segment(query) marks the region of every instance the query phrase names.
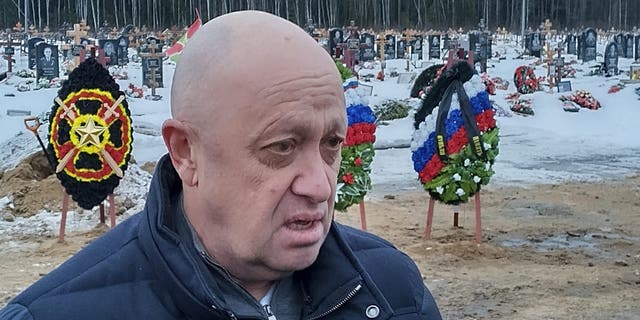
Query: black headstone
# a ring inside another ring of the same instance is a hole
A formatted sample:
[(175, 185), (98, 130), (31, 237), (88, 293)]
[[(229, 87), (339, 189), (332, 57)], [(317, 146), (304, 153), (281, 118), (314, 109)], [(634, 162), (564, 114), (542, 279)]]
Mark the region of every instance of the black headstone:
[(628, 58), (633, 59), (634, 57), (634, 43), (633, 38), (634, 38), (633, 34), (627, 34), (625, 37), (625, 57)]
[(605, 69), (608, 74), (616, 74), (618, 70), (618, 63), (619, 53), (618, 44), (614, 42), (610, 42), (606, 48), (604, 62)]
[(565, 41), (567, 45), (567, 53), (573, 55), (577, 54), (577, 45), (576, 36), (572, 34), (568, 34), (565, 40)]
[(582, 51), (582, 58), (583, 62), (587, 62), (596, 60), (597, 44), (597, 34), (595, 30), (591, 28), (589, 28), (584, 31), (584, 37), (583, 46), (581, 47)]
[(530, 55), (534, 56), (539, 58), (541, 56), (541, 52), (543, 47), (544, 39), (541, 33), (537, 32), (536, 32), (530, 35), (530, 46), (529, 44), (530, 51)]
[(492, 37), (488, 35), (487, 49), (487, 57), (490, 58), (493, 56), (492, 49), (493, 41)]
[(342, 30), (338, 28), (334, 28), (329, 30), (329, 49), (332, 56), (336, 56), (336, 49), (338, 45), (339, 44), (344, 42), (344, 34)]
[(618, 48), (618, 52), (619, 56), (624, 57), (625, 57), (625, 47), (624, 34), (620, 33), (619, 32), (614, 38)]
[(635, 41), (635, 59), (636, 61), (640, 61), (640, 35), (636, 35), (635, 38), (634, 43)]
[[(143, 84), (151, 88), (152, 71), (150, 70), (155, 69), (155, 74), (156, 88), (163, 88), (163, 70), (162, 57), (152, 58), (148, 58), (142, 57), (142, 64)], [(153, 37), (149, 37), (144, 45), (140, 47), (140, 53), (152, 53), (148, 46), (154, 43), (159, 47), (155, 51), (156, 53), (160, 53), (162, 49), (162, 45), (158, 39)]]
[(404, 59), (405, 57), (405, 49), (407, 44), (405, 40), (401, 40), (397, 41), (397, 52), (396, 57), (399, 59)]
[(373, 61), (376, 55), (374, 48), (375, 40), (375, 35), (367, 33), (363, 33), (360, 37), (361, 46), (360, 51), (361, 53), (359, 58), (363, 61)]
[(27, 40), (28, 60), (28, 68), (30, 69), (34, 69), (36, 65), (36, 45), (41, 42), (45, 42), (43, 38), (35, 37)]
[(429, 41), (429, 59), (440, 59), (441, 57), (441, 36), (439, 35), (429, 35), (428, 39)]
[(449, 50), (451, 47), (451, 37), (447, 34), (445, 34), (443, 38), (443, 49), (445, 50)]
[(396, 48), (395, 35), (390, 34), (386, 34), (388, 35), (385, 35), (385, 45), (384, 47), (385, 59), (396, 59)]
[(111, 66), (118, 65), (118, 40), (112, 39), (101, 39), (99, 40), (98, 41), (100, 49), (101, 47), (104, 51), (105, 57), (106, 57), (110, 58), (106, 65)]
[(423, 37), (419, 35), (420, 36), (415, 36), (415, 39), (411, 41), (410, 45), (411, 45), (412, 50), (412, 54), (416, 54), (418, 58), (416, 59), (421, 60), (423, 59)]
[(58, 51), (58, 47), (54, 45), (50, 45), (43, 42), (41, 42), (35, 47), (36, 59), (36, 78), (39, 79), (45, 78), (49, 80), (59, 77), (59, 68)]
[(129, 39), (128, 36), (120, 36), (118, 39), (118, 47), (117, 45), (118, 53), (118, 65), (122, 66), (127, 65), (129, 61), (128, 56)]

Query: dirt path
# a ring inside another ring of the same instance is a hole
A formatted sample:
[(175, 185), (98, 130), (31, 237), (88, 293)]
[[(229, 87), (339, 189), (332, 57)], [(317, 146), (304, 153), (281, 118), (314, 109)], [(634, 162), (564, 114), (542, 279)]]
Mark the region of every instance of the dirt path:
[[(369, 231), (385, 237), (413, 257), (420, 268), (446, 319), (640, 319), (640, 231), (640, 176), (617, 182), (539, 186), (526, 188), (488, 187), (482, 193), (483, 225), (483, 243), (477, 247), (474, 243), (474, 223), (473, 206), (462, 205), (460, 221), (465, 229), (452, 229), (451, 207), (436, 205), (432, 240), (426, 241), (423, 237), (427, 198), (425, 193), (400, 193), (370, 200), (366, 204)], [(43, 239), (26, 238), (0, 243), (0, 306), (30, 283), (48, 272), (105, 230), (98, 227), (90, 232), (68, 236), (66, 244), (57, 244), (53, 238)], [(347, 213), (337, 213), (337, 220), (359, 227), (358, 207), (354, 207)]]

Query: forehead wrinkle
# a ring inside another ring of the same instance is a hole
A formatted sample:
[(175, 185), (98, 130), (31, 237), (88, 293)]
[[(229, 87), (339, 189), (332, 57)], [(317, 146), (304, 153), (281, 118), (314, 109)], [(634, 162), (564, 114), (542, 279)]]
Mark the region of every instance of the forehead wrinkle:
[[(295, 78), (285, 80), (264, 88), (258, 91), (257, 96), (266, 101), (283, 102), (291, 102), (299, 99), (299, 97), (295, 98), (291, 98), (291, 96), (298, 96), (301, 95), (297, 93), (310, 91), (316, 95), (320, 95), (325, 92), (316, 93), (319, 88), (324, 88), (322, 87), (333, 80), (333, 75), (329, 74), (326, 74), (321, 76), (302, 76)], [(287, 87), (296, 82), (306, 82), (304, 88), (292, 91)], [(328, 94), (332, 94), (331, 90), (326, 90)]]

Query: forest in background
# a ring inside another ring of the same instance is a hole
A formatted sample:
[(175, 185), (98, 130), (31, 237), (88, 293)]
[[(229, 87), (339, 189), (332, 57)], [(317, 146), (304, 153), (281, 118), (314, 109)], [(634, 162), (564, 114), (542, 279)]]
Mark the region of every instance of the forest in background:
[[(316, 27), (348, 26), (350, 20), (354, 20), (358, 26), (378, 30), (390, 28), (412, 28), (422, 30), (442, 30), (461, 27), (468, 30), (477, 26), (481, 18), (485, 19), (488, 30), (494, 30), (498, 27), (504, 27), (513, 32), (519, 32), (523, 0), (0, 0), (0, 25), (3, 29), (12, 27), (19, 21), (24, 25), (25, 17), (25, 1), (28, 24), (42, 30), (46, 25), (54, 32), (65, 22), (75, 23), (84, 18), (94, 31), (105, 25), (120, 28), (128, 24), (147, 27), (156, 31), (174, 27), (183, 28), (195, 20), (197, 8), (204, 23), (219, 15), (238, 10), (250, 9), (271, 12), (304, 27), (311, 18)], [(597, 28), (630, 30), (640, 24), (640, 0), (526, 0), (526, 27), (536, 29), (544, 19), (550, 19), (554, 29), (580, 29), (588, 26)]]

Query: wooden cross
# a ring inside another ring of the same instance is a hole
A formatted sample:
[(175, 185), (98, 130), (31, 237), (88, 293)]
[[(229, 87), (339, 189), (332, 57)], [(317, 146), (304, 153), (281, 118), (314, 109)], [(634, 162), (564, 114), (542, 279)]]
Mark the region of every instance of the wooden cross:
[[(147, 53), (140, 53), (139, 56), (143, 58), (150, 59), (159, 59), (165, 56), (163, 52), (155, 52), (159, 48), (155, 41), (154, 41), (147, 45), (149, 52)], [(151, 79), (148, 79), (152, 90), (152, 96), (156, 96), (156, 89), (158, 85), (156, 78), (156, 73), (157, 67), (149, 67)], [(159, 60), (161, 65), (163, 60)]]
[(379, 49), (380, 59), (381, 61), (385, 60), (385, 49), (386, 41), (385, 34), (383, 33), (379, 35), (378, 46), (379, 46), (378, 51)]
[(32, 26), (29, 26), (29, 33), (33, 35), (33, 34), (38, 32), (38, 31), (34, 25), (30, 25)]
[(548, 41), (545, 45), (546, 61), (548, 70), (547, 75), (547, 82), (552, 90), (555, 86), (555, 75), (551, 73), (551, 66), (554, 65), (553, 57), (554, 55), (554, 51), (552, 50), (549, 42)]
[[(73, 37), (73, 44), (76, 45), (80, 45), (81, 38), (87, 36), (88, 34), (83, 28), (80, 24), (74, 24), (73, 30), (71, 31), (66, 31), (66, 36), (71, 37)], [(74, 69), (74, 68), (78, 66), (81, 60), (81, 57), (75, 55), (74, 60), (74, 65), (71, 69), (70, 71)]]
[(8, 66), (8, 73), (12, 73), (13, 53), (13, 45), (18, 43), (14, 43), (12, 38), (10, 36), (4, 50), (6, 54), (4, 55), (4, 59), (7, 60)]
[(548, 39), (551, 35), (551, 30), (552, 24), (549, 19), (546, 19), (545, 23), (544, 24), (545, 29), (547, 33), (547, 34)]
[(116, 27), (113, 27), (109, 35), (110, 37), (110, 38), (114, 39), (118, 38), (118, 31)]

